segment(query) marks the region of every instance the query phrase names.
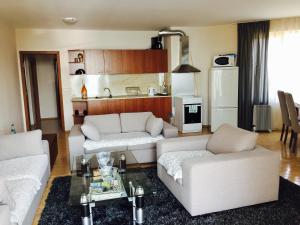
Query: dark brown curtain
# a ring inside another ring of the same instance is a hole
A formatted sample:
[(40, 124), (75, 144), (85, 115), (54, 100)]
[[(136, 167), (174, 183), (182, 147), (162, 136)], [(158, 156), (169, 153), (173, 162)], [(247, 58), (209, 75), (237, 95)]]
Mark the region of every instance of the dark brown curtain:
[(270, 21), (261, 21), (263, 22), (242, 23), (238, 24), (238, 61), (237, 63), (239, 67), (239, 90), (238, 113), (238, 126), (243, 129), (252, 130), (253, 116), (253, 106), (257, 104), (268, 104), (268, 82), (267, 67), (268, 45)]

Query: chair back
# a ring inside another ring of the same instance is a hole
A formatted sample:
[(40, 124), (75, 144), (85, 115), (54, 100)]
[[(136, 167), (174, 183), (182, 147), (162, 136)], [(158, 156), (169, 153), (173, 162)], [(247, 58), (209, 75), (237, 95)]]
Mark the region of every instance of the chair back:
[(300, 132), (300, 127), (298, 123), (298, 117), (297, 112), (293, 98), (291, 94), (289, 93), (285, 93), (285, 97), (288, 109), (289, 114), (291, 121), (291, 125), (292, 129), (296, 132)]
[(290, 126), (291, 124), (290, 118), (288, 110), (286, 101), (285, 94), (284, 92), (279, 90), (277, 93), (278, 93), (278, 95), (280, 106), (281, 111), (282, 119), (283, 124)]

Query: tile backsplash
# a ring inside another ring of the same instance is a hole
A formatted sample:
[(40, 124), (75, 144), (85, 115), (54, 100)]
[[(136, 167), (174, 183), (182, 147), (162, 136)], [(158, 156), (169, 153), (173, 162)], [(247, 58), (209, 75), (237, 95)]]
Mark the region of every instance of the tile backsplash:
[(164, 73), (160, 74), (137, 74), (123, 75), (125, 74), (119, 75), (77, 75), (71, 77), (72, 97), (81, 97), (81, 87), (84, 80), (88, 93), (88, 97), (105, 96), (104, 88), (110, 88), (113, 96), (120, 95), (126, 95), (125, 87), (131, 87), (135, 86), (140, 87), (142, 94), (146, 94), (149, 87), (154, 87), (159, 92), (159, 87), (162, 83), (164, 78)]

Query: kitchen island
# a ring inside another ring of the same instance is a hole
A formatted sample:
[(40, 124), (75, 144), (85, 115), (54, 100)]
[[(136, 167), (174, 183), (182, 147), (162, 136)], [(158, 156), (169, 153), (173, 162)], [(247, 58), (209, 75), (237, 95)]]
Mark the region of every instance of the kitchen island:
[(82, 124), (85, 115), (94, 115), (107, 114), (129, 112), (145, 112), (149, 111), (153, 113), (157, 117), (163, 118), (163, 120), (168, 121), (172, 112), (172, 96), (162, 96), (158, 95), (154, 96), (142, 95), (133, 96), (127, 95), (123, 95), (119, 96), (114, 96), (110, 98), (104, 96), (85, 99), (79, 98), (72, 98), (74, 124)]

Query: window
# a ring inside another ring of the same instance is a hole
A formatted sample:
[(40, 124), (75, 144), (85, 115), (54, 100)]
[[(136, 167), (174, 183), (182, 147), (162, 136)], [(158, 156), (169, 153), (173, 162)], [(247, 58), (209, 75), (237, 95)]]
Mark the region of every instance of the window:
[(280, 120), (277, 119), (281, 117), (278, 97), (276, 91), (281, 90), (292, 93), (295, 102), (300, 102), (300, 18), (290, 18), (292, 19), (275, 20), (271, 22), (269, 41), (268, 66), (269, 86), (269, 103), (272, 107), (273, 128), (278, 128), (280, 129), (282, 125)]

